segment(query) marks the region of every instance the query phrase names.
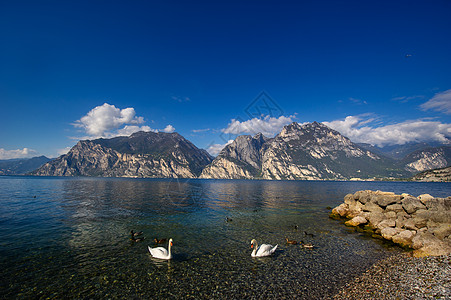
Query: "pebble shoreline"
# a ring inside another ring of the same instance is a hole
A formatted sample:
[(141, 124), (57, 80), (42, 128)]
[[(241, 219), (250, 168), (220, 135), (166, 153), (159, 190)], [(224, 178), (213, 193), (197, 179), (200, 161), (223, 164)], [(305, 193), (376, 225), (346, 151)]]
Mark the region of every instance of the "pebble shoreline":
[(419, 258), (412, 257), (404, 253), (399, 253), (382, 260), (373, 265), (371, 268), (348, 284), (338, 293), (332, 299), (438, 299), (451, 299), (451, 255)]

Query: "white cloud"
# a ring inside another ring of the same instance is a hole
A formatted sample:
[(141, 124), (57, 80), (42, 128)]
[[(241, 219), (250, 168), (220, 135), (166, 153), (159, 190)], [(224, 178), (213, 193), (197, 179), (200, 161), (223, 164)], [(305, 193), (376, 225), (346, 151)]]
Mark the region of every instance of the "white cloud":
[(135, 116), (135, 112), (134, 108), (119, 109), (114, 106), (104, 102), (104, 105), (95, 107), (79, 120), (72, 124), (76, 127), (84, 129), (89, 136), (96, 137), (106, 136), (112, 131), (120, 128), (125, 125), (132, 124), (139, 124), (144, 123), (144, 118)]
[(293, 122), (294, 116), (284, 117), (286, 116), (281, 116), (278, 118), (267, 116), (263, 118), (253, 118), (253, 119), (242, 122), (233, 118), (226, 128), (221, 130), (223, 133), (239, 135), (240, 134), (249, 134), (254, 135), (258, 133), (261, 133), (267, 136), (271, 137), (280, 132), (284, 126)]
[(171, 125), (167, 125), (162, 131), (167, 133), (171, 133), (175, 131), (175, 128)]
[(233, 141), (234, 140), (229, 140), (227, 143), (223, 144), (214, 144), (210, 145), (207, 149), (207, 153), (208, 152), (213, 156), (217, 156), (221, 151), (224, 147), (232, 143)]
[(367, 143), (380, 146), (393, 145), (401, 145), (410, 142), (425, 142), (429, 141), (448, 142), (451, 137), (451, 124), (444, 124), (440, 122), (434, 121), (415, 120), (407, 121), (391, 125), (377, 127), (365, 126), (369, 120), (358, 116), (349, 116), (342, 120), (337, 120), (330, 122), (322, 122), (326, 125), (336, 130), (345, 136), (349, 138), (354, 142), (363, 143)]
[(38, 152), (35, 150), (28, 148), (19, 149), (13, 150), (5, 150), (4, 148), (0, 148), (0, 159), (8, 159), (25, 158), (29, 158), (33, 157), (38, 156)]
[(136, 132), (140, 131), (151, 132), (149, 131), (157, 132), (157, 130), (154, 130), (152, 129), (148, 126), (142, 126), (130, 125), (126, 125), (124, 128), (120, 129), (119, 128), (116, 132), (107, 134), (106, 137), (124, 136), (128, 136)]
[(440, 111), (446, 114), (451, 114), (451, 89), (435, 94), (430, 100), (419, 106), (424, 110), (431, 110)]
[(204, 129), (193, 129), (192, 132), (195, 133), (200, 133), (210, 131), (210, 128), (206, 128)]
[(144, 118), (136, 115), (134, 108), (129, 108), (121, 109), (107, 103), (104, 103), (103, 105), (95, 107), (80, 119), (74, 122), (73, 126), (83, 129), (87, 135), (81, 138), (76, 136), (72, 139), (83, 139), (98, 138), (102, 137), (106, 138), (110, 138), (118, 136), (128, 136), (138, 131), (153, 132), (157, 132), (161, 131), (166, 132), (172, 132), (176, 130), (172, 125), (168, 125), (163, 130), (153, 129), (146, 125), (139, 125), (145, 123)]
[(57, 153), (59, 157), (60, 156), (66, 154), (70, 151), (72, 147), (66, 147), (62, 149), (57, 149)]

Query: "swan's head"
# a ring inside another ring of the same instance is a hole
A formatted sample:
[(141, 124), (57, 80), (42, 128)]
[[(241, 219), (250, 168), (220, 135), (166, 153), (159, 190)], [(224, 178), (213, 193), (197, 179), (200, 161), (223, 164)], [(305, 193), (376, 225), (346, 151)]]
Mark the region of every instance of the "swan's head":
[(257, 241), (254, 239), (252, 239), (251, 242), (251, 248), (255, 247), (254, 246), (254, 244), (257, 244)]
[(173, 244), (173, 240), (172, 239), (173, 238), (169, 239), (169, 245), (172, 246)]

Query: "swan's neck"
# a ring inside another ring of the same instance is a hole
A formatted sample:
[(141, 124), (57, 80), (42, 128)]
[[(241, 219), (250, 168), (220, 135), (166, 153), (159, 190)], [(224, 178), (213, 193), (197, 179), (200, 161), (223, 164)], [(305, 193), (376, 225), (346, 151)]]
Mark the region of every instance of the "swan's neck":
[(168, 244), (168, 256), (171, 257), (171, 246), (172, 242), (170, 241)]
[(254, 248), (251, 254), (251, 256), (254, 256), (252, 257), (256, 256), (257, 248), (258, 248), (258, 244), (256, 242), (252, 245), (254, 245)]

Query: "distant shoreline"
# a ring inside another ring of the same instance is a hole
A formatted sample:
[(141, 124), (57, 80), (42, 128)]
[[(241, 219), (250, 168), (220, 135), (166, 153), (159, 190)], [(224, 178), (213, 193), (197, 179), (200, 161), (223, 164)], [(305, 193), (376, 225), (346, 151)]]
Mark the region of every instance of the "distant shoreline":
[(161, 177), (146, 177), (124, 176), (119, 177), (93, 176), (56, 176), (42, 175), (20, 174), (0, 174), (0, 177), (18, 177), (51, 178), (103, 178), (108, 179), (112, 178), (121, 179), (153, 179), (176, 180), (231, 180), (259, 181), (282, 182), (297, 182), (295, 181), (304, 182), (415, 182), (426, 183), (430, 182), (435, 183), (447, 183), (451, 182), (451, 181), (436, 181), (414, 180), (410, 178), (384, 178), (364, 179), (360, 178), (346, 179), (298, 179), (294, 180), (290, 179), (274, 179), (252, 178), (253, 179), (245, 178), (197, 178), (183, 178)]

